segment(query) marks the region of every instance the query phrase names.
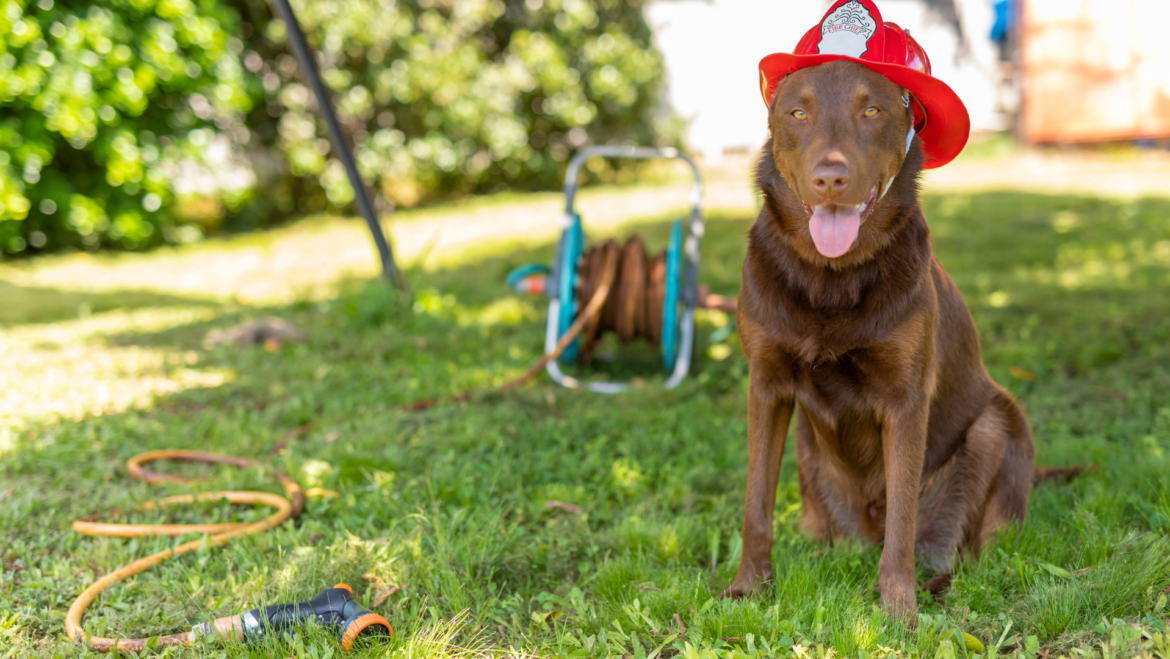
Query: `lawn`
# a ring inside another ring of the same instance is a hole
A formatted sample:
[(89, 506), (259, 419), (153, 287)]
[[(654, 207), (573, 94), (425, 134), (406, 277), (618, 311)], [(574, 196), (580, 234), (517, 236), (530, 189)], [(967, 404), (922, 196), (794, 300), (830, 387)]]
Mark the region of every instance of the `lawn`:
[[(85, 618), (91, 633), (137, 637), (184, 631), (194, 623), (271, 603), (302, 600), (341, 580), (349, 583), (398, 630), (391, 644), (347, 657), (469, 655), (755, 657), (969, 657), (957, 629), (987, 644), (981, 655), (1167, 656), (1170, 583), (1170, 263), (1170, 199), (1119, 200), (1004, 191), (930, 196), (925, 203), (939, 258), (964, 294), (983, 337), (985, 360), (993, 376), (1016, 394), (1030, 417), (1041, 464), (1097, 466), (1069, 485), (1043, 485), (1033, 493), (1026, 525), (1006, 530), (978, 557), (964, 559), (944, 602), (920, 594), (920, 625), (912, 630), (881, 615), (874, 588), (880, 548), (847, 541), (825, 546), (803, 538), (792, 441), (784, 464), (776, 512), (775, 583), (762, 595), (739, 603), (714, 599), (736, 572), (746, 463), (746, 367), (734, 334), (720, 345), (709, 340), (725, 318), (703, 313), (695, 371), (678, 389), (665, 392), (650, 349), (615, 351), (593, 368), (594, 376), (642, 376), (647, 385), (617, 398), (559, 388), (544, 377), (518, 391), (410, 413), (403, 403), (501, 384), (536, 360), (543, 342), (543, 302), (510, 294), (502, 282), (510, 267), (550, 256), (552, 245), (474, 251), (411, 274), (416, 298), (408, 304), (377, 281), (347, 281), (336, 294), (269, 308), (163, 293), (28, 291), (0, 282), (0, 466), (0, 657), (74, 657), (88, 654), (63, 636), (64, 611), (92, 579), (176, 541), (84, 537), (71, 532), (71, 520), (117, 509), (131, 522), (255, 520), (266, 512), (217, 504), (151, 513), (136, 506), (166, 494), (213, 489), (278, 489), (264, 471), (164, 467), (211, 478), (191, 486), (150, 486), (127, 478), (125, 460), (151, 448), (198, 448), (254, 458), (337, 496), (312, 496), (302, 517), (271, 532), (171, 561), (107, 592)], [(705, 240), (702, 279), (717, 292), (734, 295), (750, 217), (713, 213)], [(274, 349), (203, 346), (206, 332), (265, 315), (280, 315), (305, 329), (310, 340)], [(340, 657), (336, 637), (313, 631), (250, 649), (214, 644), (160, 653), (176, 657)], [(651, 220), (637, 227), (656, 248), (666, 244), (667, 225)], [(551, 500), (579, 505), (581, 514), (544, 505)]]

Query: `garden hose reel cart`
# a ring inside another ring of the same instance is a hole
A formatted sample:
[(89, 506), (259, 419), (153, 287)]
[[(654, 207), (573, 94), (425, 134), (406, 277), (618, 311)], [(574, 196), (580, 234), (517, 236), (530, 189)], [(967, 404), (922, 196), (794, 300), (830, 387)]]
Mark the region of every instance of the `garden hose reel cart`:
[[(695, 310), (698, 296), (700, 244), (704, 229), (702, 214), (702, 181), (698, 168), (692, 160), (674, 149), (610, 146), (594, 146), (577, 153), (569, 163), (564, 185), (565, 211), (561, 221), (561, 232), (545, 289), (550, 298), (545, 347), (546, 353), (552, 352), (588, 299), (581, 299), (579, 290), (582, 261), (585, 251), (585, 234), (580, 214), (575, 209), (578, 173), (585, 161), (594, 157), (633, 159), (679, 159), (689, 166), (693, 179), (689, 201), (691, 208), (685, 228), (681, 218), (673, 223), (665, 259), (664, 299), (661, 309), (661, 331), (660, 344), (664, 367), (670, 374), (664, 384), (667, 389), (677, 386), (689, 372), (694, 343)], [(578, 339), (556, 360), (549, 361), (545, 369), (555, 381), (564, 386), (574, 388), (583, 387), (599, 393), (619, 393), (631, 387), (630, 382), (582, 381), (565, 373), (559, 362), (571, 364), (579, 360)]]

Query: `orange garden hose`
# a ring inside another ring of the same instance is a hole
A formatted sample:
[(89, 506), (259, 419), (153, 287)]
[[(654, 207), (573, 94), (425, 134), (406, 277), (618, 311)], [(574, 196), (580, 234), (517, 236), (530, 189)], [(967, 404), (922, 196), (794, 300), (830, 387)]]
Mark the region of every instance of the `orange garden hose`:
[[(74, 521), (72, 527), (76, 532), (88, 535), (121, 537), (126, 538), (155, 535), (176, 536), (191, 533), (207, 533), (207, 537), (182, 544), (135, 561), (96, 580), (79, 595), (68, 610), (65, 623), (67, 635), (76, 642), (86, 642), (95, 650), (104, 652), (114, 649), (133, 652), (143, 651), (152, 639), (112, 639), (86, 635), (82, 627), (82, 617), (87, 608), (111, 585), (121, 582), (173, 557), (201, 548), (221, 545), (236, 537), (267, 531), (300, 514), (304, 507), (304, 495), (299, 484), (281, 472), (274, 473), (291, 499), (260, 491), (224, 491), (174, 496), (145, 504), (142, 509), (155, 509), (174, 504), (226, 500), (234, 504), (261, 504), (277, 510), (264, 520), (250, 523), (142, 525), (103, 523), (80, 520)], [(187, 483), (196, 479), (150, 471), (142, 465), (161, 460), (227, 464), (243, 468), (258, 467), (258, 463), (242, 458), (212, 453), (182, 450), (162, 450), (139, 454), (128, 461), (127, 466), (131, 477), (150, 483)], [(195, 640), (192, 631), (159, 637), (155, 647), (192, 644)]]
[[(205, 533), (209, 536), (137, 560), (96, 580), (78, 596), (66, 614), (66, 634), (76, 642), (86, 642), (95, 650), (104, 652), (114, 649), (133, 652), (145, 650), (152, 639), (112, 639), (86, 635), (81, 624), (84, 612), (106, 589), (173, 557), (201, 548), (221, 545), (236, 537), (270, 530), (301, 513), (304, 506), (304, 494), (297, 483), (281, 472), (274, 473), (292, 500), (273, 494), (255, 491), (224, 491), (172, 496), (141, 506), (148, 510), (175, 504), (223, 500), (236, 504), (259, 504), (275, 508), (276, 512), (263, 520), (251, 523), (142, 525), (105, 523), (82, 520), (74, 521), (72, 527), (76, 532), (88, 535), (128, 538), (155, 535), (177, 536), (192, 533)], [(536, 376), (549, 361), (558, 357), (602, 312), (614, 283), (618, 266), (618, 249), (606, 250), (599, 260), (599, 276), (588, 303), (551, 353), (545, 355), (521, 376), (497, 388), (495, 392), (505, 392), (518, 387)], [(127, 467), (131, 477), (150, 483), (188, 483), (196, 479), (150, 471), (142, 465), (161, 460), (228, 464), (243, 468), (261, 466), (251, 460), (219, 454), (184, 450), (159, 450), (140, 454), (128, 460)], [(192, 631), (158, 637), (155, 647), (192, 644), (197, 639)], [(439, 403), (469, 400), (474, 395), (468, 392), (446, 399), (430, 399), (406, 405), (407, 409), (419, 410), (431, 407)], [(224, 624), (215, 626), (218, 632), (233, 633), (231, 619), (224, 618)]]

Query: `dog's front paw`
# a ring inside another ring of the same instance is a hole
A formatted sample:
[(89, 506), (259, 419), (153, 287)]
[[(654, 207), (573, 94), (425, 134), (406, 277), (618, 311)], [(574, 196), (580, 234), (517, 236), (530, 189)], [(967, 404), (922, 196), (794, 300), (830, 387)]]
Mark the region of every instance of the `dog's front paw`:
[(739, 583), (738, 581), (733, 583), (723, 590), (719, 596), (719, 599), (739, 599), (752, 595), (758, 585)]
[(917, 627), (917, 608), (915, 583), (911, 581), (909, 586), (895, 580), (881, 585), (882, 593), (881, 598), (882, 607), (889, 617), (901, 619), (911, 627)]
[(758, 570), (742, 564), (733, 582), (720, 594), (719, 599), (740, 599), (754, 594), (762, 590), (766, 583), (772, 580), (772, 571), (770, 567)]

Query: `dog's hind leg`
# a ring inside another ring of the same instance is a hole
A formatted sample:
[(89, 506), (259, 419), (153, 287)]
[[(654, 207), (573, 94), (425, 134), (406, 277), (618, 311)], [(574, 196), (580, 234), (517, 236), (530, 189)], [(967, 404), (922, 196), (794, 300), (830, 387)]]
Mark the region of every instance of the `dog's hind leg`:
[(976, 554), (992, 533), (1008, 522), (1022, 522), (1025, 518), (1034, 475), (1034, 457), (1035, 449), (1027, 421), (1015, 400), (1005, 391), (1000, 389), (987, 407), (998, 410), (1004, 434), (1003, 456), (978, 527), (973, 526), (969, 529), (965, 544), (968, 552)]
[(1022, 520), (1025, 515), (1033, 468), (1033, 447), (1026, 421), (1016, 404), (1005, 391), (998, 389), (969, 428), (961, 444), (947, 463), (928, 477), (920, 501), (919, 531), (916, 546), (917, 553), (940, 577), (929, 584), (935, 589), (944, 589), (950, 581), (942, 576), (950, 574), (959, 549), (975, 556), (989, 535), (1008, 521)]

